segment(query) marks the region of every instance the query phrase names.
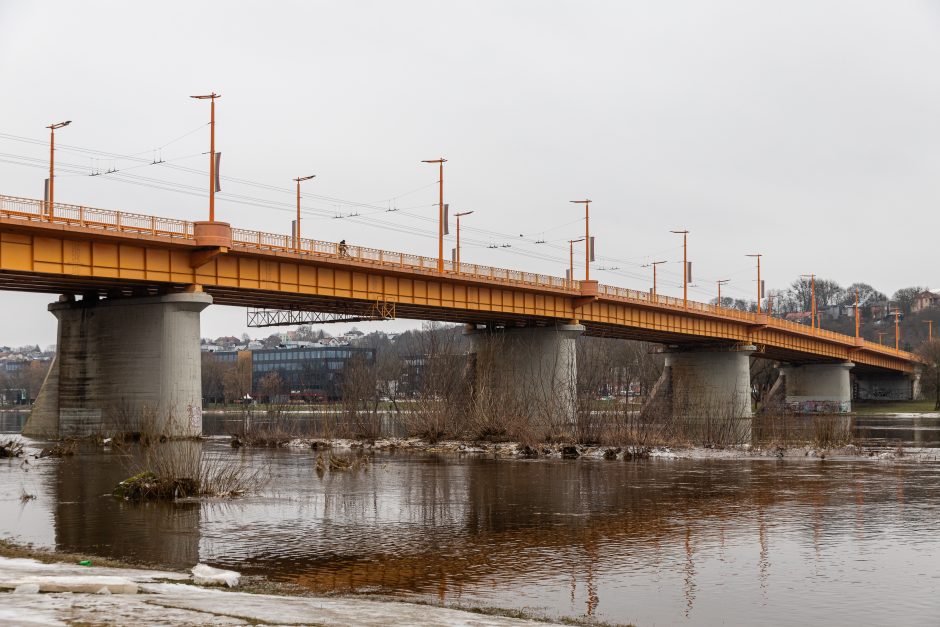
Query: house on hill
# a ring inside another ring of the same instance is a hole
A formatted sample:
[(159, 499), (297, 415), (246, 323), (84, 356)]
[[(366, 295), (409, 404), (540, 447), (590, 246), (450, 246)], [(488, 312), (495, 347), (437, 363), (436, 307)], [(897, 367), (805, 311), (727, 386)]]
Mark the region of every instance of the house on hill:
[(923, 291), (915, 296), (912, 303), (911, 311), (915, 313), (940, 305), (940, 294), (929, 291)]

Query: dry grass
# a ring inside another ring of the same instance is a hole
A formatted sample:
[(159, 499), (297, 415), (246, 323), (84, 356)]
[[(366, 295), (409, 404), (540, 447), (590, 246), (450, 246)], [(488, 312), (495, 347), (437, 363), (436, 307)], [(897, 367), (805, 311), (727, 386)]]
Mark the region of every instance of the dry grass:
[(113, 495), (129, 500), (168, 500), (191, 497), (234, 497), (259, 490), (267, 483), (269, 476), (267, 468), (251, 466), (242, 459), (234, 459), (229, 455), (202, 452), (202, 442), (183, 441), (163, 443), (143, 448), (143, 456), (135, 465), (135, 471), (132, 476), (118, 484)]
[(24, 446), (22, 442), (14, 437), (6, 440), (0, 440), (0, 458), (10, 458), (21, 457), (24, 452)]

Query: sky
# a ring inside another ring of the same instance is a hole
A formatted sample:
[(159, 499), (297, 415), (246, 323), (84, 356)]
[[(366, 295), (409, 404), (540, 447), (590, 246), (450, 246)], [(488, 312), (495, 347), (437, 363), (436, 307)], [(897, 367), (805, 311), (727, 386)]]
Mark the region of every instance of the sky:
[[(650, 261), (668, 261), (659, 267), (659, 293), (681, 295), (681, 237), (669, 231), (687, 229), (693, 272), (690, 299), (710, 301), (721, 278), (725, 297), (754, 298), (757, 274), (750, 253), (760, 253), (767, 290), (784, 287), (805, 272), (846, 284), (862, 280), (889, 294), (909, 285), (940, 286), (935, 268), (940, 176), (940, 2), (843, 1), (455, 2), (37, 2), (0, 0), (0, 194), (41, 199), (48, 165), (48, 124), (68, 119), (73, 123), (57, 133), (56, 201), (187, 219), (207, 219), (209, 106), (188, 96), (217, 92), (217, 150), (222, 153), (222, 193), (216, 197), (217, 218), (241, 227), (289, 234), (294, 202), (293, 177), (317, 174), (304, 187), (302, 236), (433, 256), (437, 253), (437, 170), (420, 160), (445, 157), (445, 199), (453, 211), (475, 211), (461, 223), (462, 261), (563, 275), (568, 265), (568, 240), (583, 235), (583, 210), (569, 200), (589, 198), (597, 255), (591, 275), (604, 283), (644, 290), (651, 286)], [(55, 296), (1, 292), (0, 344), (55, 343), (55, 320), (44, 308)], [(204, 337), (246, 332), (246, 310), (211, 306), (201, 318)], [(401, 320), (357, 326), (397, 331), (421, 324)], [(575, 278), (583, 276), (583, 247), (576, 258)]]

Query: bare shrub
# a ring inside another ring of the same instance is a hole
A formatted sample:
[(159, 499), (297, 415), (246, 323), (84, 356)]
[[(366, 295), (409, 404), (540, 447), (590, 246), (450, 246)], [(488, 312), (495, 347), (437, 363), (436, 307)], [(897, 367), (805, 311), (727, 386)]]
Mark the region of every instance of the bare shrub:
[(216, 453), (204, 453), (200, 441), (172, 441), (141, 448), (141, 454), (137, 461), (132, 463), (133, 475), (118, 484), (113, 492), (115, 496), (129, 500), (168, 500), (191, 497), (233, 497), (260, 489), (268, 480), (267, 468), (251, 466), (243, 459), (236, 459)]
[(23, 443), (19, 440), (14, 438), (10, 438), (6, 440), (0, 440), (0, 458), (11, 458), (20, 457), (23, 455), (24, 449)]

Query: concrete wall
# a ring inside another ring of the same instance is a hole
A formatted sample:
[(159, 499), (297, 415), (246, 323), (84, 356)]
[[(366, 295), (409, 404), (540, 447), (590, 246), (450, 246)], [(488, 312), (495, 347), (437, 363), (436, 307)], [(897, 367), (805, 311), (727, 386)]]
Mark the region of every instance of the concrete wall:
[(201, 435), (201, 369), (199, 312), (213, 301), (209, 295), (197, 292), (150, 297), (54, 303), (48, 307), (58, 320), (58, 344), (56, 358), (24, 430), (24, 435), (54, 437), (123, 431), (145, 431), (179, 437)]
[(519, 399), (530, 413), (554, 414), (556, 418), (572, 422), (577, 411), (577, 373), (576, 338), (584, 332), (584, 326), (577, 324), (556, 325), (558, 326), (494, 329), (467, 329), (476, 370), (486, 369), (475, 374), (477, 394), (484, 380), (489, 385), (496, 385), (512, 393), (506, 396)]
[(791, 365), (781, 366), (781, 376), (785, 377), (786, 394), (785, 403), (788, 409), (797, 413), (846, 413), (851, 411), (851, 398), (850, 369), (855, 365), (849, 362), (830, 364), (810, 364), (795, 366)]
[(673, 413), (682, 416), (734, 418), (748, 418), (752, 416), (750, 370), (750, 355), (756, 349), (751, 346), (705, 350), (674, 351), (666, 354), (665, 366), (669, 371)]
[(877, 401), (899, 401), (912, 400), (914, 396), (914, 379), (905, 376), (883, 377), (858, 376), (855, 381), (856, 400)]

